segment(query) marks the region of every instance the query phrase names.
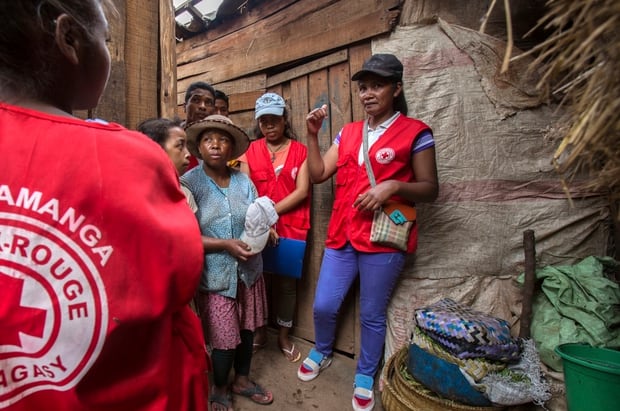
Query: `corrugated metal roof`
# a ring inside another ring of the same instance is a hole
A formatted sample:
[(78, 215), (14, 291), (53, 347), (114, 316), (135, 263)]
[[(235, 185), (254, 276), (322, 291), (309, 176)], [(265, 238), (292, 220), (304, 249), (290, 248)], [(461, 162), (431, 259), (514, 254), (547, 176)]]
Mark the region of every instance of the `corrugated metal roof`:
[(215, 21), (224, 17), (243, 12), (249, 0), (172, 0), (175, 13), (175, 19), (177, 27), (177, 38), (182, 39), (206, 31), (209, 26)]

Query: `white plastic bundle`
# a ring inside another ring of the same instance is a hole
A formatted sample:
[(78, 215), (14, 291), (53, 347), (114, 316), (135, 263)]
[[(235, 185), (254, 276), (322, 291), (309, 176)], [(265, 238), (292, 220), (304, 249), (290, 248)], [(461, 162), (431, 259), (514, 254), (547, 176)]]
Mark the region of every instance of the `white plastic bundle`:
[(473, 386), (483, 392), (488, 399), (495, 404), (504, 405), (516, 405), (532, 402), (544, 408), (544, 403), (551, 398), (550, 387), (543, 377), (540, 360), (534, 341), (530, 339), (524, 339), (521, 356), (518, 362), (499, 372), (490, 372), (477, 383), (466, 372), (462, 372)]

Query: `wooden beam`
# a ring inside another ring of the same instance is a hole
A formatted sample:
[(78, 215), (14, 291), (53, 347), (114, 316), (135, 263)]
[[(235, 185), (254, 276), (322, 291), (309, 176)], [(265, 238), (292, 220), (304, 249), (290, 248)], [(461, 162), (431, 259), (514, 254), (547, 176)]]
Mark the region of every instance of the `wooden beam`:
[(212, 84), (215, 88), (223, 91), (227, 94), (232, 94), (251, 91), (263, 91), (268, 87), (266, 86), (267, 80), (267, 76), (264, 72), (260, 74), (248, 76), (230, 81), (223, 82)]
[(139, 122), (146, 118), (158, 116), (159, 107), (158, 94), (159, 32), (159, 3), (148, 0), (130, 0), (126, 2), (127, 7), (126, 46), (124, 58), (125, 62), (127, 81), (126, 93), (127, 105), (126, 109), (127, 113), (126, 126), (130, 128), (135, 128)]
[[(363, 62), (371, 56), (372, 52), (370, 42), (357, 45), (349, 48), (349, 70), (351, 76), (361, 69)], [(357, 86), (356, 82), (351, 82), (351, 95), (352, 121), (357, 121), (365, 119), (365, 113), (358, 99)]]
[(241, 111), (248, 110), (254, 111), (256, 101), (265, 91), (251, 91), (251, 92), (232, 94), (229, 95), (229, 112), (237, 112)]
[[(235, 80), (212, 84), (215, 88), (220, 90), (230, 96), (239, 93), (256, 91), (263, 92), (266, 88), (266, 74), (262, 73), (261, 74), (253, 75), (245, 77)], [(199, 76), (177, 82), (177, 105), (183, 105), (184, 103), (185, 92), (191, 83), (197, 81), (205, 81)]]
[(268, 87), (294, 79), (299, 77), (344, 61), (348, 60), (348, 53), (346, 49), (317, 59), (305, 64), (303, 64), (287, 71), (274, 75), (268, 79), (267, 86)]
[(126, 67), (124, 59), (125, 54), (127, 30), (126, 27), (127, 23), (126, 16), (127, 14), (125, 2), (117, 7), (118, 15), (109, 17), (110, 31), (110, 40), (108, 47), (111, 58), (111, 72), (104, 92), (96, 108), (92, 110), (79, 112), (75, 114), (82, 118), (100, 118), (111, 122), (115, 122), (125, 126), (127, 125), (126, 98)]
[(247, 133), (251, 140), (255, 140), (254, 131), (254, 127), (255, 123), (254, 116), (254, 111), (244, 111), (246, 112), (234, 113), (229, 116), (233, 123), (243, 129)]
[(159, 116), (171, 118), (174, 117), (176, 109), (176, 61), (175, 16), (173, 6), (171, 0), (159, 0), (159, 43), (161, 52), (160, 65), (160, 101)]
[(179, 79), (199, 75), (208, 82), (213, 83), (241, 77), (245, 75), (292, 62), (352, 44), (392, 30), (398, 18), (398, 0), (360, 0), (355, 2), (347, 1), (308, 0), (298, 2), (274, 15), (236, 32), (204, 44), (194, 44), (183, 60), (192, 62), (179, 65), (177, 73)]
[(309, 110), (308, 103), (309, 99), (308, 92), (309, 85), (307, 76), (300, 76), (290, 82), (290, 89), (287, 103), (289, 118), (293, 132), (299, 141), (305, 142), (306, 126), (306, 117)]
[(530, 334), (532, 315), (532, 307), (536, 284), (536, 262), (535, 239), (535, 235), (533, 230), (529, 229), (523, 232), (524, 262), (524, 281), (522, 297), (522, 308), (520, 322), (519, 337), (525, 339), (530, 338)]
[(268, 1), (255, 1), (256, 5), (243, 11), (237, 18), (229, 18), (214, 25), (205, 32), (185, 40), (177, 44), (177, 59), (179, 64), (184, 64), (192, 61), (194, 55), (191, 51), (199, 45), (206, 44), (220, 38), (241, 30), (279, 12), (281, 10), (301, 0), (270, 0)]
[[(253, 114), (255, 107), (255, 102), (265, 92), (264, 88), (263, 90), (245, 92), (243, 93), (230, 93), (224, 90), (221, 90), (229, 96), (229, 111), (231, 115), (237, 113), (250, 110)], [(183, 99), (175, 108), (175, 112), (179, 117), (183, 117), (184, 111)]]

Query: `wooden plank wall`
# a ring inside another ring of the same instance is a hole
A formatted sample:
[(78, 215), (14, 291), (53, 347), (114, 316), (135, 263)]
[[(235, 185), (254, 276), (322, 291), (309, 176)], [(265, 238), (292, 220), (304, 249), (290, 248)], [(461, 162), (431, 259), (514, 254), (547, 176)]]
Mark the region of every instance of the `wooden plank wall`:
[[(177, 45), (177, 94), (178, 114), (183, 117), (184, 93), (190, 83), (197, 81), (207, 81), (231, 95), (232, 111), (253, 109), (254, 98), (276, 82), (285, 80), (277, 77), (277, 73), (345, 48), (354, 43), (391, 31), (397, 25), (399, 0), (274, 0), (262, 2), (236, 19), (228, 21), (200, 35), (185, 40)], [(276, 73), (276, 79), (268, 85), (264, 84), (265, 78), (257, 78), (253, 89), (249, 88), (250, 84), (233, 84), (234, 80), (244, 82), (253, 76)], [(254, 93), (241, 96), (236, 93)]]
[(196, 44), (200, 39), (192, 41), (193, 45), (179, 47), (177, 56), (179, 65), (177, 73), (179, 80), (196, 76), (209, 83), (217, 83), (227, 79), (232, 79), (325, 52), (386, 32), (395, 25), (398, 12), (392, 10), (400, 3), (396, 0), (361, 0), (355, 1), (313, 0), (285, 1), (273, 1), (266, 7), (273, 7), (272, 3), (282, 3), (283, 8), (270, 15), (261, 12), (259, 4), (256, 11), (258, 15), (266, 16), (251, 24), (236, 31), (231, 35)]
[[(120, 124), (133, 129), (142, 119), (160, 116), (160, 81), (159, 77), (160, 55), (159, 51), (160, 39), (159, 3), (148, 0), (129, 0), (117, 3), (118, 16), (109, 16), (111, 41), (108, 45), (111, 56), (111, 72), (106, 89), (97, 107), (89, 112), (81, 111), (73, 114), (81, 118), (99, 118)], [(175, 64), (171, 64), (167, 70), (169, 80), (166, 89), (171, 90), (176, 87)], [(169, 102), (168, 113), (174, 114), (176, 106), (176, 91), (167, 93), (173, 97), (171, 107)], [(168, 45), (169, 54), (174, 55), (174, 50)], [(168, 40), (169, 44), (174, 44), (174, 32), (172, 32), (172, 43)], [(160, 0), (164, 3), (168, 0)]]
[[(370, 44), (368, 42), (333, 53), (345, 59), (328, 58), (332, 64), (322, 68), (323, 57), (303, 65), (308, 71), (301, 70), (302, 65), (279, 74), (279, 78), (287, 80), (267, 88), (267, 91), (275, 92), (283, 96), (287, 103), (292, 127), (301, 143), (307, 144), (305, 132), (305, 117), (310, 110), (326, 103), (329, 107), (329, 117), (319, 133), (319, 145), (323, 153), (330, 147), (335, 136), (345, 124), (355, 119), (363, 119), (363, 112), (356, 96), (355, 86), (351, 84), (350, 77), (371, 54)], [(294, 335), (312, 341), (314, 337), (312, 310), (313, 299), (321, 263), (328, 222), (331, 216), (334, 190), (333, 180), (329, 180), (321, 184), (313, 186), (312, 203), (311, 230), (309, 236), (304, 273), (299, 285), (297, 317), (295, 321)], [(343, 305), (336, 342), (336, 349), (353, 354), (359, 349), (359, 326), (356, 293), (351, 293)], [(272, 76), (266, 80), (271, 85)], [(274, 281), (267, 276), (268, 281)]]
[[(305, 115), (313, 108), (328, 103), (330, 110), (329, 117), (319, 135), (321, 150), (326, 151), (344, 124), (353, 120), (362, 119), (364, 114), (356, 96), (356, 88), (349, 78), (371, 54), (370, 41), (374, 36), (390, 32), (397, 22), (399, 0), (328, 1), (324, 0), (274, 0), (262, 3), (237, 18), (177, 44), (177, 114), (183, 118), (185, 114), (183, 106), (185, 89), (194, 81), (207, 81), (230, 96), (230, 118), (252, 136), (255, 125), (254, 106), (256, 99), (266, 91), (276, 92), (284, 97), (288, 106), (293, 129), (301, 142), (305, 143)], [(334, 187), (331, 180), (313, 187), (312, 216), (312, 228), (310, 232), (304, 274), (299, 284), (297, 316), (293, 333), (297, 336), (312, 341), (314, 337), (312, 306), (315, 288), (322, 258), (327, 227), (332, 209)], [(359, 347), (359, 328), (357, 298), (353, 292), (348, 297), (341, 313), (336, 348), (344, 352), (355, 354)]]
[(159, 42), (161, 53), (160, 64), (161, 68), (159, 73), (160, 79), (159, 112), (159, 116), (171, 118), (176, 114), (176, 50), (175, 27), (176, 26), (174, 8), (171, 0), (159, 0), (159, 21), (160, 29)]
[(129, 0), (125, 3), (127, 8), (127, 28), (125, 62), (126, 66), (126, 91), (127, 105), (126, 109), (127, 115), (126, 123), (128, 128), (135, 128), (139, 122), (149, 117), (157, 116), (159, 111), (158, 75), (159, 51), (159, 3), (151, 0)]

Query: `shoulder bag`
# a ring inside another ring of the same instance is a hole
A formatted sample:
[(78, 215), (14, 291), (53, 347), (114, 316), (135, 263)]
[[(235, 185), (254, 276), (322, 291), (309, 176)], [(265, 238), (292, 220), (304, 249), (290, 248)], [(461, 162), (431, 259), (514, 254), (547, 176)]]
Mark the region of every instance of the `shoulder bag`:
[[(403, 251), (407, 251), (407, 247), (410, 233), (416, 219), (416, 211), (415, 207), (393, 201), (388, 201), (379, 210), (375, 211), (371, 228), (370, 239), (371, 242)], [(376, 187), (376, 180), (369, 160), (368, 145), (368, 125), (366, 120), (363, 126), (363, 152), (366, 169), (370, 183), (372, 187)]]

